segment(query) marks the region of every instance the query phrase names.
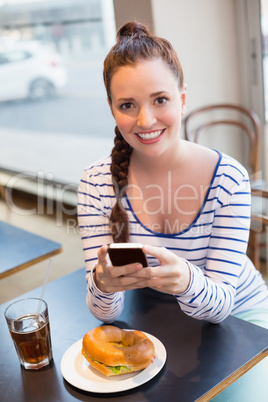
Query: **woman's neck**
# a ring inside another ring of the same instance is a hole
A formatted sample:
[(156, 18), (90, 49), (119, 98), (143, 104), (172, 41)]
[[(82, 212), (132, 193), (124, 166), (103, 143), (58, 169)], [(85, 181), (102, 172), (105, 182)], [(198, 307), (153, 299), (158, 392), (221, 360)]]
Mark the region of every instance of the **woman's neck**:
[(158, 157), (153, 157), (149, 158), (140, 153), (133, 151), (130, 161), (130, 169), (137, 171), (142, 172), (149, 175), (152, 174), (161, 173), (165, 174), (169, 171), (173, 171), (185, 166), (185, 162), (187, 159), (187, 154), (188, 144), (185, 140), (180, 140), (179, 144), (171, 148), (169, 152), (166, 152)]

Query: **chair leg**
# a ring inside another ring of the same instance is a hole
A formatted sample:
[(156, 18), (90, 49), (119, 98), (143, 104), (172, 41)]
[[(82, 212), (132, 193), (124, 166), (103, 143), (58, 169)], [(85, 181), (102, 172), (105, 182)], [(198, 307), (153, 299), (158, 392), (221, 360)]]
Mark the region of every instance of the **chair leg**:
[(257, 270), (260, 270), (260, 255), (259, 232), (258, 234), (255, 230), (251, 229), (250, 231), (249, 246), (249, 255), (251, 260), (255, 266)]

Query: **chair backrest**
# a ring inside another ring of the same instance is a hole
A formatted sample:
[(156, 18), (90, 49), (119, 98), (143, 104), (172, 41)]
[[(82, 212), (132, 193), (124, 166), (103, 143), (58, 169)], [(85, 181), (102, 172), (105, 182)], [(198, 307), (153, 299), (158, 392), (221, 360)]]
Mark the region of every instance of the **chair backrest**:
[[(268, 226), (268, 215), (264, 212), (259, 212), (261, 213), (256, 213), (251, 216), (252, 227), (253, 226), (254, 228), (254, 222), (258, 222), (262, 224), (264, 226)], [(251, 191), (252, 197), (261, 197), (261, 201), (265, 203), (265, 199), (268, 200), (268, 190), (266, 189), (256, 189), (252, 188)], [(266, 208), (261, 208), (261, 211), (266, 211)]]
[[(207, 105), (194, 110), (187, 115), (184, 121), (184, 131), (186, 140), (201, 143), (200, 139), (206, 130), (214, 126), (225, 125), (232, 125), (240, 128), (242, 132), (246, 133), (249, 140), (249, 156), (248, 163), (255, 180), (258, 179), (258, 174), (260, 170), (260, 126), (261, 128), (259, 117), (253, 112), (239, 105), (227, 104), (215, 104), (213, 105)], [(224, 117), (219, 116), (223, 111)]]
[[(254, 264), (259, 271), (261, 267), (260, 263), (261, 259), (261, 249), (266, 248), (265, 257), (267, 260), (267, 237), (265, 234), (265, 241), (261, 236), (265, 230), (268, 226), (267, 204), (268, 202), (268, 189), (252, 189), (251, 192), (252, 196), (255, 201), (259, 199), (260, 203), (263, 204), (259, 209), (259, 212), (253, 212), (251, 219), (251, 224), (249, 241), (248, 246), (248, 253), (250, 258)], [(268, 272), (265, 273), (268, 274)]]

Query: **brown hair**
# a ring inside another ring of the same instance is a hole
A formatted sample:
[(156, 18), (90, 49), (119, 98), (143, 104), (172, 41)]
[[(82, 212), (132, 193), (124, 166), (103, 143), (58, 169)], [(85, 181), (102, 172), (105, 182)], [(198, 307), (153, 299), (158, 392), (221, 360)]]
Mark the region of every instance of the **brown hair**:
[[(122, 66), (133, 65), (140, 61), (160, 58), (165, 61), (176, 78), (178, 82), (179, 89), (183, 89), (183, 72), (180, 62), (176, 53), (169, 41), (151, 34), (145, 25), (132, 21), (123, 25), (117, 32), (117, 42), (112, 48), (106, 57), (104, 63), (103, 77), (108, 99), (112, 104), (111, 87), (111, 80), (115, 72)], [(112, 151), (112, 157), (111, 170), (114, 190), (116, 197), (116, 202), (112, 210), (110, 217), (110, 225), (114, 242), (129, 242), (129, 225), (127, 213), (120, 202), (125, 195), (128, 182), (127, 178), (128, 174), (128, 170), (132, 148), (123, 138), (117, 126), (115, 132), (114, 147)]]

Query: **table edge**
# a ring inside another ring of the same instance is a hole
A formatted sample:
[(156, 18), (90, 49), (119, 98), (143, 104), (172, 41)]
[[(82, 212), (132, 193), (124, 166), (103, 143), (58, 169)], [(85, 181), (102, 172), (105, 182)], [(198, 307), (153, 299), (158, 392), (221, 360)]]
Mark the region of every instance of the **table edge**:
[(268, 347), (261, 352), (248, 362), (246, 363), (223, 381), (217, 385), (201, 397), (195, 401), (198, 402), (207, 402), (209, 401), (220, 393), (230, 385), (233, 383), (252, 368), (261, 361), (267, 356), (268, 356)]
[(2, 279), (14, 274), (15, 273), (21, 271), (26, 268), (33, 265), (43, 261), (56, 255), (61, 253), (63, 250), (62, 246), (59, 247), (59, 248), (52, 251), (41, 256), (37, 257), (30, 261), (28, 261), (15, 267), (1, 273), (0, 274), (0, 279)]

